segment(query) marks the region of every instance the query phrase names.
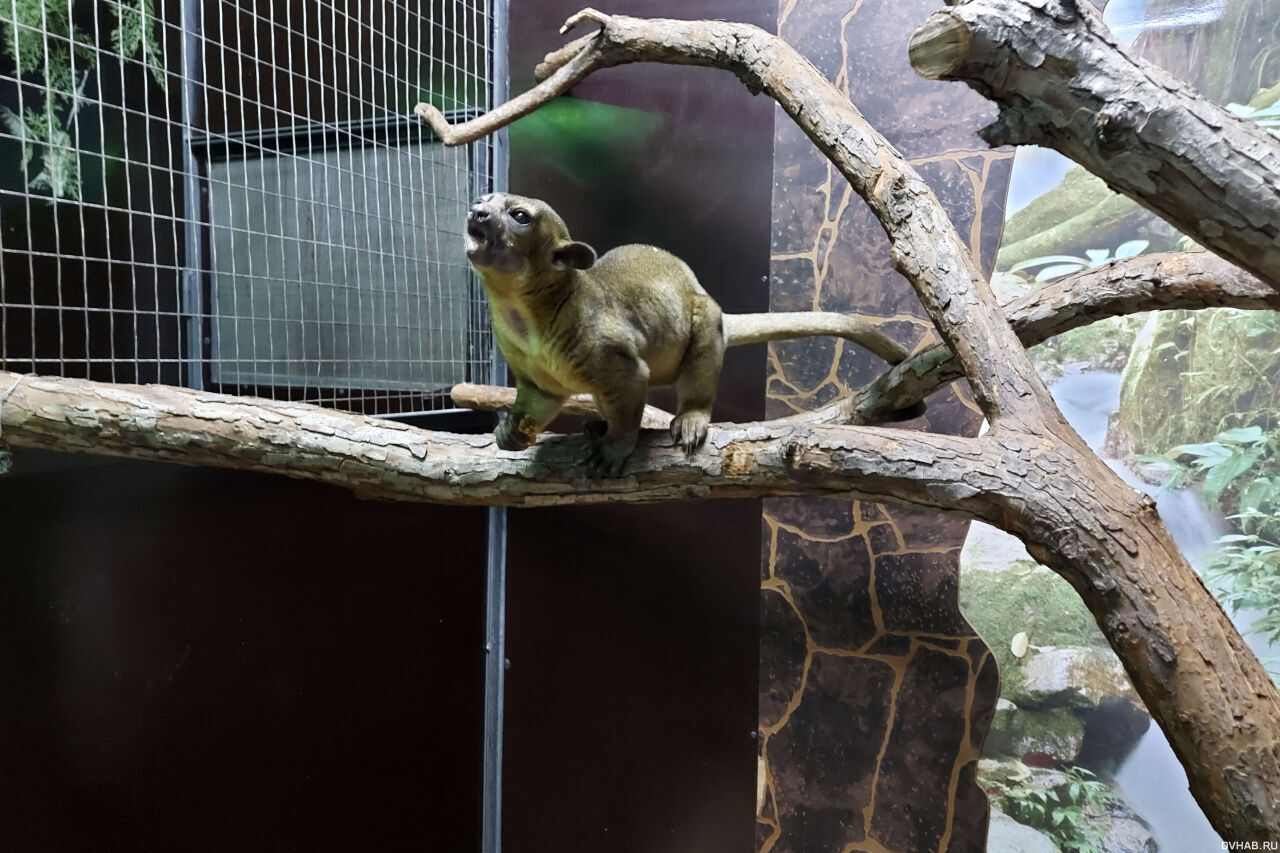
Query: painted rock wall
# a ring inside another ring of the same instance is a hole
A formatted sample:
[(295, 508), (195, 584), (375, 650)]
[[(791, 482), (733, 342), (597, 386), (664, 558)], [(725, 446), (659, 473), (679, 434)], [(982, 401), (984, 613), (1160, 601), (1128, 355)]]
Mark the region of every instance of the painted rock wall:
[[(957, 602), (958, 555), (968, 524), (938, 515), (834, 499), (777, 499), (764, 502), (760, 729), (757, 846), (762, 853), (975, 851), (984, 849), (988, 806), (973, 776), (997, 696), (998, 677), (987, 648), (960, 614)], [(906, 44), (912, 30), (938, 7), (923, 0), (781, 0), (778, 31), (839, 86), (924, 175), (988, 271), (999, 236), (1012, 152), (990, 150), (973, 132), (994, 117), (994, 109), (964, 86), (923, 81), (908, 66)], [(911, 347), (930, 341), (933, 331), (908, 283), (889, 268), (888, 241), (864, 204), (788, 118), (779, 112), (775, 127), (771, 310), (850, 310), (880, 318), (883, 329)], [(884, 368), (876, 358), (847, 343), (818, 339), (779, 343), (769, 349), (768, 417), (814, 408), (867, 383)], [(976, 433), (980, 418), (964, 386), (935, 393), (919, 426), (954, 433)]]

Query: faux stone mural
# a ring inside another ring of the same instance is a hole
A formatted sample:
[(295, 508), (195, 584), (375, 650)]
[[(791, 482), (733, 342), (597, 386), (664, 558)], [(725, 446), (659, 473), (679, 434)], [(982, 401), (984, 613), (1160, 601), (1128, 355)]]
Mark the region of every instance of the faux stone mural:
[[(995, 663), (957, 607), (958, 556), (968, 524), (940, 515), (830, 498), (766, 500), (763, 527), (760, 734), (757, 839), (759, 853), (955, 853), (985, 849), (987, 804), (973, 777), (999, 689)], [(938, 7), (935, 0), (781, 0), (778, 31), (841, 88), (925, 177), (987, 271), (998, 241), (1012, 153), (988, 149), (973, 132), (994, 117), (994, 108), (961, 85), (923, 81), (907, 65), (907, 42), (913, 29)], [(785, 115), (776, 118), (771, 279), (771, 310), (837, 310), (881, 318), (881, 327), (910, 347), (926, 346), (934, 333), (909, 284), (889, 268), (888, 241), (860, 198)], [(873, 380), (885, 365), (848, 342), (813, 339), (770, 345), (768, 417), (818, 407)], [(932, 396), (918, 427), (974, 435), (981, 419), (964, 386), (954, 386)]]

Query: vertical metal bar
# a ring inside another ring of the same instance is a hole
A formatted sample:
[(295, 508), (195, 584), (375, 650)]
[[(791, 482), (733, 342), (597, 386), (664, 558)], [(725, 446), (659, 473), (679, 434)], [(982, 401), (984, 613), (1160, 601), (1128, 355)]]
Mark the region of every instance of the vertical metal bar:
[[(508, 100), (510, 83), (508, 45), (509, 0), (493, 0), (493, 15), (491, 48), (492, 60), (493, 99), (490, 105), (491, 109)], [(508, 190), (509, 148), (509, 131), (505, 127), (493, 135), (493, 191), (504, 191)]]
[[(489, 545), (487, 567), (486, 657), (482, 821), (482, 853), (500, 853), (502, 818), (502, 770), (506, 655), (505, 632), (506, 595), (507, 511), (503, 506), (489, 509)], [(509, 0), (491, 0), (490, 45), (492, 93), (489, 109), (507, 101), (509, 92), (508, 40)], [(508, 185), (509, 153), (507, 130), (495, 134), (490, 162), (493, 191), (505, 191)], [(493, 384), (504, 385), (507, 381), (507, 370), (499, 351), (493, 346)]]
[(191, 388), (202, 389), (204, 385), (203, 353), (204, 315), (202, 284), (204, 265), (202, 239), (203, 210), (199, 165), (193, 150), (192, 139), (199, 117), (199, 104), (202, 56), (200, 39), (201, 19), (201, 0), (182, 0), (183, 41), (182, 60), (182, 132), (184, 185), (183, 200), (183, 222), (185, 241), (185, 259), (182, 282), (182, 310), (185, 316), (187, 338), (185, 349), (185, 383)]
[(493, 507), (488, 510), (489, 539), (487, 561), (486, 642), (483, 776), (481, 853), (500, 853), (501, 847), (503, 726), (505, 686), (504, 681), (506, 661), (505, 630), (507, 516), (505, 507)]

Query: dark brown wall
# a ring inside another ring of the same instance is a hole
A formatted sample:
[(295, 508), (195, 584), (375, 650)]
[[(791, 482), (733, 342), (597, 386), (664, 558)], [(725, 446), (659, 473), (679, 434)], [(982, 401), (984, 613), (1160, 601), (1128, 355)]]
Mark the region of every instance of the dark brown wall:
[(59, 470), (41, 471), (43, 455), (16, 452), (15, 475), (0, 478), (0, 835), (7, 850), (386, 849), (430, 837), (450, 850), (473, 850), (478, 845), (485, 526), (485, 511), (359, 501), (339, 489), (262, 475), (52, 456)]
[[(752, 845), (754, 801), (760, 503), (754, 500), (607, 508), (510, 512), (507, 705), (504, 848), (509, 853), (748, 851)], [(538, 122), (512, 128), (512, 191), (546, 198), (561, 212), (575, 235), (603, 250), (624, 242), (654, 242), (682, 256), (727, 311), (766, 311), (773, 102), (749, 96), (737, 80), (722, 71), (644, 65), (599, 72), (574, 91), (575, 100), (624, 108), (613, 122), (574, 124), (583, 104), (568, 104), (559, 135)], [(556, 31), (580, 1), (512, 3), (512, 90), (524, 90), (536, 61), (565, 40)], [(751, 420), (763, 415), (764, 348), (731, 350), (718, 396), (716, 419)], [(734, 18), (772, 27), (773, 7), (768, 2), (664, 2), (601, 6), (606, 11), (652, 16)]]

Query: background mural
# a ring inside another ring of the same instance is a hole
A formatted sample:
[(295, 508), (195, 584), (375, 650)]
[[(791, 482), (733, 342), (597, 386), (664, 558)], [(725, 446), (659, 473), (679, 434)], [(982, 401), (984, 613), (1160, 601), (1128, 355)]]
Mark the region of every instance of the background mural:
[[(1276, 314), (1217, 309), (1196, 312), (1173, 311), (1111, 319), (1067, 334), (1033, 349), (1033, 359), (1073, 427), (1133, 485), (1156, 496), (1162, 519), (1266, 664), (1276, 671), (1280, 600), (1276, 403), (1280, 340)], [(961, 602), (966, 615), (989, 643), (1000, 666), (1003, 688), (978, 778), (993, 796), (991, 853), (1033, 850), (1207, 851), (1220, 849), (1220, 841), (1187, 791), (1185, 773), (1140, 703), (1091, 617), (1065, 582), (1031, 561), (1019, 543), (987, 527), (974, 524), (962, 556)], [(1198, 249), (1176, 230), (1055, 152), (1029, 148), (1016, 155), (994, 284), (1004, 299), (1070, 272), (1139, 253)], [(1112, 0), (1103, 16), (1122, 43), (1234, 111), (1274, 128), (1280, 91), (1280, 9), (1266, 0)]]
[[(756, 808), (759, 851), (981, 851), (986, 834), (987, 804), (974, 779), (979, 751), (994, 708), (997, 678), (993, 659), (957, 607), (958, 554), (968, 525), (938, 515), (834, 499), (765, 500), (761, 595), (760, 789)], [(779, 5), (778, 32), (839, 86), (926, 178), (975, 254), (990, 269), (1001, 225), (1012, 152), (993, 151), (974, 135), (980, 116), (994, 116), (993, 108), (967, 89), (923, 80), (908, 66), (906, 44), (911, 33), (936, 7), (932, 2), (826, 1)], [(770, 308), (779, 311), (853, 311), (879, 318), (884, 329), (911, 348), (931, 341), (932, 327), (909, 284), (890, 268), (888, 241), (860, 198), (787, 117), (775, 121)], [(774, 344), (768, 354), (767, 416), (774, 417), (822, 405), (869, 382), (883, 366), (871, 355), (837, 341), (813, 339)], [(956, 385), (930, 398), (926, 419), (930, 429), (973, 434), (981, 419), (963, 387)]]

